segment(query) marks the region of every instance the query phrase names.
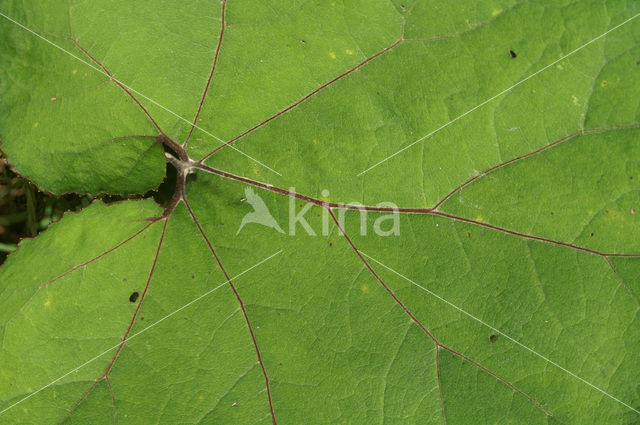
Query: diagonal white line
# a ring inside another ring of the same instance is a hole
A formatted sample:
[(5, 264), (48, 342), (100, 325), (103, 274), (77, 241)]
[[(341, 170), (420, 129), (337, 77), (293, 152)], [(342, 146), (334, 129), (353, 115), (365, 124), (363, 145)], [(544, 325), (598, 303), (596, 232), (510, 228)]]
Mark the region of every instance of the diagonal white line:
[[(274, 257), (280, 254), (283, 250), (280, 250), (275, 253), (255, 264), (249, 268), (236, 275), (203, 294), (192, 300), (188, 303), (177, 309), (160, 319), (139, 331), (133, 334), (126, 340), (127, 342), (153, 327), (159, 324), (168, 318), (183, 310), (222, 287), (231, 281), (241, 276), (264, 263)], [(69, 375), (89, 364), (108, 353), (118, 348), (123, 343), (120, 342), (87, 361), (79, 366), (73, 369), (44, 386), (33, 392), (11, 405), (0, 411), (0, 415), (58, 382)]]
[(483, 325), (533, 354), (568, 374), (604, 395), (635, 412), (640, 414), (640, 411), (636, 409), (607, 392), (589, 382), (555, 362), (511, 337), (503, 332), (499, 330), (449, 301), (439, 295), (424, 287), (386, 265), (361, 251), (358, 251), (364, 256), (386, 269), (424, 291), (441, 301)]
[(523, 83), (582, 49), (586, 47), (636, 18), (640, 15), (639, 13), (610, 29), (558, 59), (542, 68), (511, 86), (469, 110), (465, 112), (448, 122), (413, 142), (389, 156), (361, 172), (356, 176), (360, 176), (385, 162), (426, 139), (455, 122), (485, 105)]
[[(114, 77), (108, 75), (106, 72), (60, 46), (17, 21), (1, 12), (0, 15), (1, 16), (23, 29), (56, 48), (104, 75), (116, 82), (120, 84), (127, 89), (181, 120), (196, 128), (215, 139), (225, 145), (225, 141), (167, 108), (140, 92), (127, 85)], [(232, 149), (272, 172), (282, 177), (283, 175), (271, 168), (249, 155), (232, 146), (234, 145), (229, 145)]]

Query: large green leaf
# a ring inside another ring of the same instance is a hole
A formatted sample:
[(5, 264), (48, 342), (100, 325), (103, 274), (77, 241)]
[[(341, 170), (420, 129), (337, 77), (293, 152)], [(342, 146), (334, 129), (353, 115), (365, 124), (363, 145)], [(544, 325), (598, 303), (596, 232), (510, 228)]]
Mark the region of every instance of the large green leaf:
[(161, 184), (167, 161), (178, 171), (173, 200), (159, 207), (151, 198), (105, 205), (99, 200), (78, 214), (69, 214), (36, 239), (23, 241), (0, 271), (0, 423), (264, 424), (640, 424), (640, 65), (640, 3), (636, 1), (364, 1), (299, 2), (275, 1), (49, 1), (36, 3), (4, 0), (0, 2), (0, 135), (3, 150), (17, 170), (47, 191), (140, 194)]

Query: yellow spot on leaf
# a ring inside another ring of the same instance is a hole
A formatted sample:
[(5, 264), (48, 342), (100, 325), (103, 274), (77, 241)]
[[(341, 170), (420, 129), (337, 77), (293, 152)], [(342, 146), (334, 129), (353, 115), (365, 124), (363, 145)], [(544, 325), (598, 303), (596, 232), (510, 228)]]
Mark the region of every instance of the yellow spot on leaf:
[(39, 122), (36, 122), (33, 124), (33, 128), (35, 128), (39, 126)]
[(317, 145), (319, 142), (317, 139), (313, 139), (313, 144)]
[(561, 70), (565, 69), (564, 68), (561, 64), (559, 64), (555, 66), (557, 67), (557, 68)]
[(500, 14), (503, 11), (500, 9), (494, 9), (492, 12), (492, 16), (494, 16), (494, 17)]
[(332, 59), (336, 59), (336, 54), (334, 52), (330, 52), (329, 55)]
[(347, 55), (353, 55), (353, 51), (349, 49), (348, 49), (345, 51)]
[(477, 216), (475, 219), (475, 221), (480, 222), (484, 221), (483, 220), (483, 217), (481, 216)]
[(363, 293), (367, 293), (368, 291), (368, 286), (366, 285), (362, 285), (361, 289)]
[(607, 81), (605, 80), (604, 79), (601, 83), (601, 87), (606, 87), (607, 85)]
[(72, 74), (75, 74), (73, 75), (77, 74), (78, 70), (77, 69), (73, 69), (75, 70), (72, 70)]
[(47, 300), (44, 304), (45, 307), (50, 307), (51, 303), (50, 300)]
[(578, 98), (574, 95), (572, 95), (573, 104), (576, 105), (578, 105)]
[(201, 401), (205, 400), (203, 399), (205, 398), (201, 395), (197, 398)]

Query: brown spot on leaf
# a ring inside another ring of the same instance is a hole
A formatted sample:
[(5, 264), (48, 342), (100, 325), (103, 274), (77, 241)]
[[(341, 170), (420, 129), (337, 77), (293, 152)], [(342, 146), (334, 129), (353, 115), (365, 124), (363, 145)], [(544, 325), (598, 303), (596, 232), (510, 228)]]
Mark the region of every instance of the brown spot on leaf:
[(499, 334), (494, 334), (496, 333), (489, 335), (489, 339), (490, 343), (495, 343), (497, 340), (499, 336)]

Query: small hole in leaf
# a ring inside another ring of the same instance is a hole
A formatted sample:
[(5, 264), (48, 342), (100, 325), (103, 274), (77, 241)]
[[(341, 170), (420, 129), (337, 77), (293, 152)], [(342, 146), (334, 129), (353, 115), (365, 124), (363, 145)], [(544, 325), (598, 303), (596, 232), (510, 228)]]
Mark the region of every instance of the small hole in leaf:
[(509, 50), (509, 54), (511, 58), (515, 59), (517, 56), (517, 55), (513, 50)]
[(499, 336), (498, 334), (491, 334), (489, 337), (490, 344), (491, 343), (495, 343), (497, 340)]
[(131, 303), (135, 303), (140, 295), (138, 291), (135, 291), (130, 295), (129, 300)]
[(592, 231), (590, 234), (590, 237), (593, 237), (594, 235), (594, 234)]
[(188, 174), (186, 178), (186, 182), (190, 182), (189, 183), (197, 181), (198, 175), (197, 173), (190, 173), (192, 174)]

